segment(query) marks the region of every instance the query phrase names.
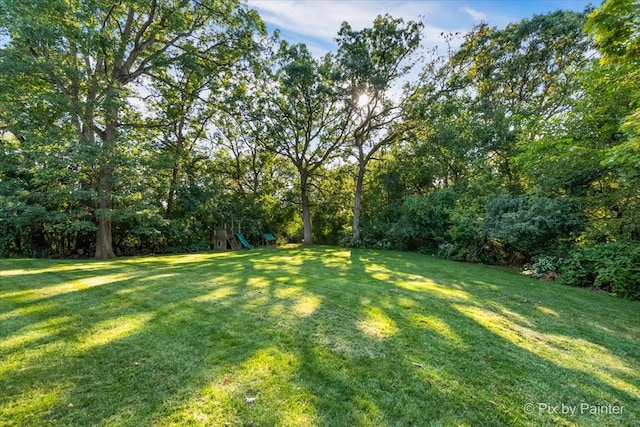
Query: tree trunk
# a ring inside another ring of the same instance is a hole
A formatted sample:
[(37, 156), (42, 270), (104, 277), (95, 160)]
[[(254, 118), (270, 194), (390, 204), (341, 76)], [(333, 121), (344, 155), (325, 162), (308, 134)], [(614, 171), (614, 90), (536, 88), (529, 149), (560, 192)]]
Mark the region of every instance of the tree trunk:
[(303, 226), (303, 244), (306, 246), (311, 246), (312, 244), (311, 219), (309, 198), (308, 191), (308, 178), (305, 173), (301, 173), (301, 202), (302, 206)]
[(360, 225), (359, 227), (361, 212), (361, 201), (364, 177), (366, 169), (366, 165), (361, 162), (360, 163), (356, 180), (354, 199), (353, 214), (352, 233), (351, 244), (354, 244), (360, 240)]
[(171, 219), (173, 212), (175, 196), (178, 184), (178, 178), (179, 170), (178, 161), (176, 160), (172, 169), (172, 176), (167, 200), (166, 215), (165, 215), (167, 219)]
[(113, 250), (112, 241), (111, 219), (112, 207), (113, 168), (109, 165), (105, 165), (100, 172), (98, 187), (98, 208), (96, 212), (97, 221), (96, 246), (95, 258), (100, 259), (110, 259), (116, 257)]
[(107, 110), (105, 116), (106, 121), (103, 139), (102, 154), (103, 163), (100, 168), (98, 184), (98, 199), (96, 215), (97, 219), (96, 246), (95, 258), (100, 259), (109, 259), (117, 257), (113, 251), (112, 238), (112, 199), (114, 175), (114, 171), (112, 163), (117, 136), (117, 121), (119, 110), (116, 102), (114, 102), (115, 92), (112, 87), (107, 94)]

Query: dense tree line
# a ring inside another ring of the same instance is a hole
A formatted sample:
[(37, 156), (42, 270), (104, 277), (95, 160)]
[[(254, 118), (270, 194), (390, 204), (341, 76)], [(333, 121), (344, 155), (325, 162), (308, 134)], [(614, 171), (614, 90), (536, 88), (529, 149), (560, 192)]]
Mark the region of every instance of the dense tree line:
[(419, 49), (424, 24), (380, 15), (369, 28), (357, 31), (345, 22), (337, 33), (337, 50), (316, 59), (304, 45), (293, 45), (267, 34), (258, 14), (238, 1), (31, 1), (1, 0), (0, 9), (0, 256), (112, 257), (119, 255), (207, 250), (216, 228), (237, 224), (251, 240), (268, 230), (286, 241), (414, 250), (465, 261), (525, 266), (536, 275), (640, 299), (640, 140), (638, 3), (632, 0), (607, 0), (600, 8), (582, 13), (559, 11), (532, 17), (500, 29), (481, 24), (462, 36), (460, 47), (440, 54)]

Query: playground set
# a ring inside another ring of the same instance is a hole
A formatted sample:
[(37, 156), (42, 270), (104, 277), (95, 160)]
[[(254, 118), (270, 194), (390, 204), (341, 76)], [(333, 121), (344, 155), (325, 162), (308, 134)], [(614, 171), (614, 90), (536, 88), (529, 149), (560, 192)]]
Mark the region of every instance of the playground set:
[[(231, 228), (227, 228), (225, 223), (223, 227), (214, 229), (213, 242), (213, 250), (239, 250), (243, 248), (248, 249), (254, 249), (255, 246), (248, 242), (248, 241), (242, 233), (239, 224), (236, 229), (232, 222)], [(276, 243), (276, 239), (274, 235), (270, 233), (261, 234), (262, 242), (266, 247)]]

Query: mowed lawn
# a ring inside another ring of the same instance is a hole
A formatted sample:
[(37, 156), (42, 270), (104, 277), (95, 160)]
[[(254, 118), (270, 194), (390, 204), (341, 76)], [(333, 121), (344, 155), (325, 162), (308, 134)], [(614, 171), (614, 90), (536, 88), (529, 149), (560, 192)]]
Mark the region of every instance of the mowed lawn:
[(503, 269), (452, 262), (417, 254), (380, 251), (296, 247), (277, 249), (120, 259), (112, 261), (0, 260), (0, 426), (60, 425), (153, 426), (175, 425), (238, 426), (442, 426), (557, 425), (640, 426), (640, 304), (597, 293), (533, 280)]

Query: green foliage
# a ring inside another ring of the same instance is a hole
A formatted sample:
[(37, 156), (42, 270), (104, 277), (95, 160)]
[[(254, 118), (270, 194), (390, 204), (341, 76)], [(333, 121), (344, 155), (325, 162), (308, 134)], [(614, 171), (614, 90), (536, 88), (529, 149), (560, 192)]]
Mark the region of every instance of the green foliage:
[(611, 91), (622, 97), (630, 97), (632, 102), (627, 106), (632, 108), (625, 118), (624, 124), (621, 128), (626, 137), (625, 141), (608, 151), (607, 164), (620, 169), (620, 180), (623, 185), (637, 187), (640, 183), (640, 86), (638, 85), (640, 73), (640, 22), (638, 18), (640, 14), (640, 2), (633, 0), (608, 0), (603, 2), (600, 8), (593, 11), (588, 17), (586, 28), (595, 38), (598, 50), (602, 53), (601, 63), (612, 71), (612, 78), (608, 83)]
[(88, 176), (79, 172), (81, 166), (75, 161), (80, 151), (76, 139), (63, 140), (70, 136), (63, 127), (57, 137), (48, 139), (34, 128), (28, 139), (21, 140), (6, 134), (0, 138), (0, 256), (73, 256), (79, 250), (85, 253), (89, 251), (89, 243), (95, 234), (95, 228), (90, 207), (95, 194), (87, 185)]
[(332, 54), (327, 54), (321, 59), (314, 58), (305, 44), (292, 45), (285, 41), (280, 41), (277, 51), (269, 57), (257, 81), (253, 82), (252, 92), (246, 103), (239, 106), (238, 114), (243, 128), (255, 130), (265, 128), (261, 135), (256, 135), (256, 143), (268, 151), (289, 162), (296, 174), (295, 181), (288, 184), (296, 186), (301, 207), (303, 230), (303, 242), (311, 246), (313, 239), (311, 219), (312, 189), (326, 164), (337, 158), (347, 136), (348, 112), (344, 109), (339, 92), (340, 81), (336, 79), (336, 64)]
[(621, 297), (640, 301), (640, 247), (634, 244), (616, 242), (578, 249), (574, 250), (569, 257), (563, 260), (560, 265), (561, 283), (572, 286), (585, 287), (612, 293)]
[(424, 253), (435, 253), (438, 249), (439, 245), (445, 241), (448, 227), (450, 222), (449, 218), (454, 207), (457, 196), (455, 192), (449, 189), (444, 189), (427, 196), (407, 196), (403, 199), (399, 219), (389, 227), (386, 233), (386, 238), (391, 244), (393, 248), (407, 250), (417, 250)]
[(512, 160), (522, 146), (528, 144), (535, 136), (539, 127), (555, 117), (559, 117), (570, 108), (572, 98), (578, 89), (576, 76), (587, 60), (591, 46), (583, 28), (585, 14), (563, 11), (558, 11), (543, 15), (537, 15), (509, 25), (500, 30), (480, 24), (467, 34), (462, 45), (449, 61), (450, 86), (470, 99), (468, 104), (474, 118), (473, 144), (483, 157), (498, 173), (496, 177), (509, 191), (520, 192), (522, 185), (517, 167)]
[(597, 47), (604, 55), (604, 61), (616, 61), (621, 59), (635, 63), (640, 65), (640, 23), (638, 19), (640, 15), (640, 5), (637, 0), (605, 0), (600, 7), (596, 9), (589, 15), (586, 27), (595, 37)]
[(412, 84), (406, 84), (403, 94), (399, 96), (393, 90), (412, 69), (416, 62), (415, 55), (420, 43), (424, 23), (393, 18), (389, 15), (376, 17), (372, 26), (356, 32), (346, 21), (342, 24), (336, 40), (338, 44), (337, 62), (340, 79), (343, 83), (343, 100), (349, 115), (348, 126), (344, 130), (348, 133), (347, 146), (342, 148), (346, 154), (355, 158), (357, 169), (355, 180), (351, 244), (356, 243), (361, 237), (362, 196), (365, 177), (369, 165), (379, 151), (390, 145), (400, 142), (401, 137), (408, 127), (403, 119), (405, 105), (416, 91)]
[(491, 261), (484, 258), (483, 249), (485, 246), (486, 238), (483, 232), (480, 214), (481, 210), (479, 206), (476, 206), (471, 202), (459, 199), (456, 204), (449, 217), (449, 227), (446, 231), (446, 241), (439, 246), (438, 255), (451, 259), (470, 262)]
[(542, 278), (548, 275), (552, 274), (557, 273), (558, 269), (558, 260), (556, 257), (541, 255), (534, 258), (531, 264), (530, 268), (531, 272), (531, 276), (535, 278)]
[[(0, 49), (0, 85), (5, 88), (0, 95), (1, 129), (6, 130), (21, 142), (20, 152), (27, 146), (34, 146), (40, 155), (39, 164), (54, 170), (53, 160), (59, 153), (47, 150), (47, 145), (74, 141), (80, 149), (67, 153), (66, 162), (84, 177), (79, 186), (95, 191), (89, 207), (96, 227), (94, 249), (97, 258), (114, 258), (112, 220), (119, 215), (114, 210), (126, 189), (118, 185), (137, 172), (136, 157), (149, 134), (137, 130), (146, 128), (167, 129), (176, 126), (174, 151), (189, 151), (181, 139), (187, 137), (197, 139), (194, 122), (204, 129), (202, 114), (191, 114), (189, 103), (197, 99), (197, 83), (217, 93), (232, 74), (235, 66), (257, 50), (254, 34), (265, 31), (260, 18), (240, 2), (206, 0), (195, 2), (156, 1), (152, 2), (125, 1), (114, 3), (95, 1), (66, 2), (61, 0), (26, 2), (4, 0), (0, 12), (0, 33), (8, 37), (8, 43)], [(147, 91), (146, 84), (156, 88), (164, 98), (165, 114), (158, 114), (155, 120), (141, 113), (149, 113), (131, 101)], [(158, 82), (170, 76), (190, 76), (180, 90), (172, 91)], [(174, 160), (185, 160), (178, 152)]]
[(512, 195), (506, 194), (494, 197), (487, 202), (483, 227), (488, 239), (497, 241), (505, 251), (506, 261), (511, 262), (520, 258), (527, 259), (534, 255), (547, 252), (551, 250), (562, 250), (562, 242), (571, 237), (583, 229), (584, 225), (574, 212), (574, 208), (567, 199), (525, 195)]
[(312, 217), (314, 241), (320, 244), (336, 245), (342, 243), (348, 244), (348, 237), (350, 230), (348, 226), (352, 217), (350, 208), (353, 195), (353, 181), (350, 168), (344, 167), (326, 171), (322, 179), (314, 189), (314, 197), (315, 202)]
[[(640, 243), (640, 134), (637, 0), (608, 0), (592, 14), (558, 11), (512, 23), (501, 29), (481, 24), (465, 35), (461, 47), (425, 64), (418, 78), (410, 72), (418, 61), (423, 23), (378, 16), (370, 28), (356, 30), (345, 22), (337, 35), (337, 50), (317, 59), (306, 46), (262, 38), (265, 25), (242, 1), (203, 0), (196, 2), (154, 1), (0, 1), (0, 206), (0, 256), (106, 256), (207, 250), (214, 229), (238, 224), (250, 241), (258, 241), (261, 232), (271, 232), (288, 240), (418, 251), (466, 261), (522, 265), (531, 261), (537, 274), (551, 271), (550, 257), (566, 257), (576, 244), (593, 248), (576, 250), (566, 263), (565, 281), (636, 299), (633, 245)], [(628, 242), (617, 258), (607, 242)], [(591, 58), (594, 46), (601, 50), (601, 61)]]

